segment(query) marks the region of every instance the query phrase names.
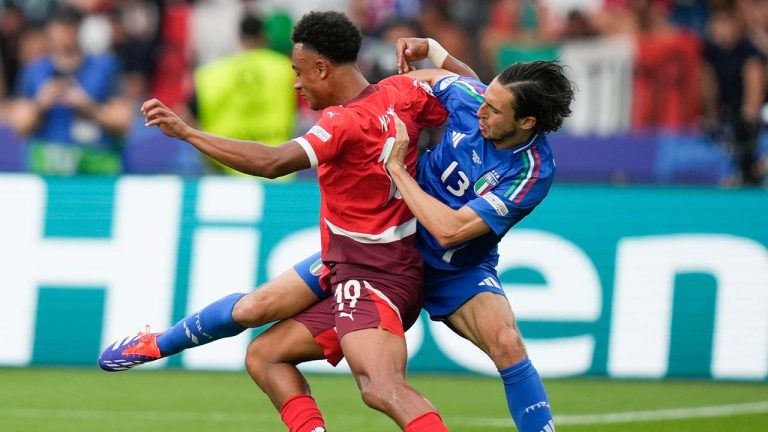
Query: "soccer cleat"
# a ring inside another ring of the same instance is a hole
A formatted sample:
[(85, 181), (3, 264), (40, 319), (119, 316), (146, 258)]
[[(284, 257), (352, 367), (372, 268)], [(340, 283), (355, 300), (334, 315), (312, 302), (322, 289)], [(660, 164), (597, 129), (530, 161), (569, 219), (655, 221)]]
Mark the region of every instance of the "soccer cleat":
[(125, 371), (136, 366), (162, 358), (156, 339), (159, 333), (151, 333), (149, 326), (146, 326), (145, 331), (140, 331), (137, 336), (125, 338), (110, 345), (100, 356), (98, 360), (99, 367), (104, 371), (113, 372)]

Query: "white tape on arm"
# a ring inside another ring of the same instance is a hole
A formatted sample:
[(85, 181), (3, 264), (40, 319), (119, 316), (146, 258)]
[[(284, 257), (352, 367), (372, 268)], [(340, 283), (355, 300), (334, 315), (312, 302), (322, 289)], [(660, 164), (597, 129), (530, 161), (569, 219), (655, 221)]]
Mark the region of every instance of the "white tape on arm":
[(431, 38), (428, 38), (428, 59), (439, 68), (443, 66), (445, 60), (449, 54), (438, 42)]

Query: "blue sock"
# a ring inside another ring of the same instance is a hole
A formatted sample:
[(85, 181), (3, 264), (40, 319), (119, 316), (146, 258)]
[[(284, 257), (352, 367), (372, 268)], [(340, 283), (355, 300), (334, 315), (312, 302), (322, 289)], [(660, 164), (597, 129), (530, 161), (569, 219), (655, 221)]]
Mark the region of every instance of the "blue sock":
[(236, 293), (227, 296), (205, 307), (201, 310), (186, 317), (157, 337), (157, 345), (163, 357), (176, 354), (186, 349), (206, 344), (219, 339), (238, 335), (248, 327), (243, 326), (235, 321), (232, 316), (234, 305), (246, 294)]
[(541, 378), (528, 358), (499, 372), (502, 378), (509, 410), (517, 427), (520, 432), (554, 432), (554, 425), (548, 399)]

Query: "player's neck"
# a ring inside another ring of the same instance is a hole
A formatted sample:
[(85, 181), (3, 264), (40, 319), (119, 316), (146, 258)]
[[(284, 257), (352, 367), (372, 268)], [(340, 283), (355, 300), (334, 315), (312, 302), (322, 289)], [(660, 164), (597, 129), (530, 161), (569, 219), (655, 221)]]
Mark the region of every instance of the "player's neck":
[(360, 71), (356, 64), (342, 66), (339, 68), (334, 85), (335, 90), (331, 100), (331, 105), (341, 105), (359, 96), (370, 84)]
[(505, 150), (512, 149), (520, 145), (528, 143), (530, 139), (533, 134), (533, 130), (518, 130), (516, 134), (509, 135), (499, 140), (494, 140), (493, 143), (494, 147), (499, 150)]

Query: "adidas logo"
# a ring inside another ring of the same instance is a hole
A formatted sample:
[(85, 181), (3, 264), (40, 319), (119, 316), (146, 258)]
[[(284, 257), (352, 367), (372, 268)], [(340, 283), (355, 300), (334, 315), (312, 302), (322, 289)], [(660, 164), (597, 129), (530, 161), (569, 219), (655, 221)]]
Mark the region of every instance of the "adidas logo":
[(477, 285), (480, 286), (490, 286), (501, 289), (502, 288), (500, 284), (495, 278), (491, 277), (487, 277)]
[(323, 427), (317, 427), (311, 431), (309, 432), (326, 432), (326, 429)]
[(454, 148), (456, 148), (461, 140), (466, 136), (466, 134), (458, 132), (451, 132), (451, 138), (453, 145)]
[(186, 322), (183, 322), (183, 326), (185, 331), (185, 334), (195, 345), (199, 345), (199, 341), (197, 337), (193, 334), (192, 334), (187, 325)]
[(553, 420), (549, 420), (547, 424), (543, 427), (540, 432), (555, 432), (555, 428), (554, 425)]

